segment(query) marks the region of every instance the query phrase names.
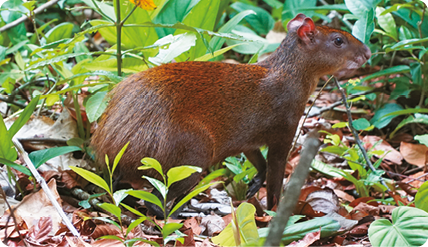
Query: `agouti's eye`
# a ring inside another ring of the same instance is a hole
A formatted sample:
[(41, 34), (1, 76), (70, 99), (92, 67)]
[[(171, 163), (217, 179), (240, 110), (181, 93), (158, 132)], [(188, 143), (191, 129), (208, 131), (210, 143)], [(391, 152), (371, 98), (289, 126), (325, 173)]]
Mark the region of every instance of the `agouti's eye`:
[(334, 40), (335, 45), (337, 46), (341, 46), (344, 42), (342, 38), (340, 37), (336, 37)]

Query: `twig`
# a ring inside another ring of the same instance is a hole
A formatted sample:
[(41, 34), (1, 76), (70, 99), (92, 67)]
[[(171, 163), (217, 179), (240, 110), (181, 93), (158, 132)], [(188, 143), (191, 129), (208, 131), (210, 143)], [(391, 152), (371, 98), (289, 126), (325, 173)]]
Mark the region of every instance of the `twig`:
[(80, 234), (78, 232), (66, 215), (52, 193), (48, 186), (46, 182), (43, 178), (38, 172), (29, 158), (28, 154), (23, 148), (20, 142), (14, 137), (12, 140), (14, 144), (18, 151), (21, 155), (37, 182), (39, 183), (51, 202), (58, 212), (59, 214), (62, 218), (65, 224), (70, 231), (75, 237), (79, 237)]
[[(24, 16), (21, 17), (16, 20), (7, 24), (2, 27), (0, 27), (0, 32), (2, 32), (14, 27), (27, 20), (30, 17)], [(52, 0), (47, 2), (44, 4), (43, 4), (34, 10), (34, 15), (40, 13), (46, 9), (56, 4), (59, 0)]]
[(309, 133), (307, 138), (304, 143), (304, 147), (298, 164), (295, 169), (294, 173), (292, 174), (279, 204), (277, 211), (277, 216), (272, 220), (267, 238), (263, 246), (280, 246), (281, 239), (289, 218), (293, 211), (296, 205), (301, 192), (301, 189), (309, 173), (309, 169), (314, 158), (318, 151), (320, 145), (318, 129), (315, 129)]
[(28, 246), (25, 240), (24, 242), (24, 238), (21, 234), (18, 228), (18, 224), (15, 217), (14, 212), (17, 208), (18, 207), (12, 208), (7, 199), (7, 196), (2, 187), (0, 185), (0, 190), (2, 197), (3, 195), (4, 200), (7, 205), (9, 210), (10, 210), (10, 215), (6, 221), (5, 230), (5, 234), (3, 242), (5, 244), (7, 244), (8, 234), (7, 234), (9, 219), (11, 216), (13, 220), (15, 225), (14, 227), (20, 238), (26, 247), (27, 246)]
[[(353, 124), (352, 117), (349, 105), (348, 104), (346, 98), (345, 90), (341, 87), (336, 78), (333, 79), (335, 83), (342, 95), (342, 99), (343, 103), (345, 106), (348, 118), (348, 122), (349, 128), (351, 131), (355, 139), (355, 141), (360, 149), (366, 161), (368, 167), (374, 172), (376, 172), (375, 168), (371, 162), (366, 151), (363, 146), (360, 139), (359, 138), (358, 134), (352, 124)], [(381, 176), (379, 179), (381, 183), (385, 187), (388, 192), (390, 191), (389, 188)]]

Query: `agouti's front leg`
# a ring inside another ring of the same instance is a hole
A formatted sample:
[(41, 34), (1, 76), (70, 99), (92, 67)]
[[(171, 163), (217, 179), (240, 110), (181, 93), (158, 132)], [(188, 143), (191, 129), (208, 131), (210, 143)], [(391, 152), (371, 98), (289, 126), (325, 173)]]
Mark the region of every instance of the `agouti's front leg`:
[(257, 175), (253, 178), (249, 184), (247, 194), (247, 198), (250, 198), (254, 196), (259, 190), (262, 186), (264, 182), (266, 179), (266, 161), (259, 149), (258, 149), (244, 153), (246, 157), (253, 165), (257, 170)]
[(266, 178), (267, 186), (267, 201), (268, 209), (273, 209), (274, 205), (279, 203), (279, 199), (281, 195), (281, 191), (283, 186), (283, 181), (287, 159), (288, 152), (291, 145), (283, 145), (273, 145), (269, 146), (267, 161), (267, 180)]

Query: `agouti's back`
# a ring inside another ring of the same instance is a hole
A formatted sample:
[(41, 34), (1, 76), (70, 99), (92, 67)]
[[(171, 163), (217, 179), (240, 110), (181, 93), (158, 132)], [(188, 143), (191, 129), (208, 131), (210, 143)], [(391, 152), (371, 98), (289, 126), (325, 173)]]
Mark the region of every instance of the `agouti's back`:
[[(92, 143), (101, 161), (106, 153), (112, 159), (129, 140), (130, 144), (118, 167), (120, 177), (134, 184), (143, 185), (142, 174), (159, 178), (156, 172), (148, 170), (143, 171), (137, 170), (141, 159), (145, 157), (155, 158), (162, 164), (164, 171), (172, 167), (182, 165), (191, 165), (206, 168), (228, 157), (243, 152), (258, 170), (258, 174), (250, 186), (249, 195), (254, 194), (262, 185), (267, 175), (268, 205), (269, 209), (277, 202), (283, 179), (287, 154), (306, 101), (315, 88), (319, 77), (328, 74), (343, 75), (361, 66), (370, 56), (370, 51), (365, 45), (346, 32), (322, 26), (316, 27), (311, 19), (301, 14), (288, 23), (289, 33), (278, 49), (263, 62), (253, 65), (216, 63), (212, 62), (184, 62), (163, 65), (131, 76), (119, 84), (112, 92), (112, 99), (93, 136)], [(189, 178), (176, 184), (170, 191), (169, 200), (179, 196), (189, 190), (199, 181), (199, 174), (194, 174)], [(266, 144), (269, 148), (267, 164), (258, 148)]]

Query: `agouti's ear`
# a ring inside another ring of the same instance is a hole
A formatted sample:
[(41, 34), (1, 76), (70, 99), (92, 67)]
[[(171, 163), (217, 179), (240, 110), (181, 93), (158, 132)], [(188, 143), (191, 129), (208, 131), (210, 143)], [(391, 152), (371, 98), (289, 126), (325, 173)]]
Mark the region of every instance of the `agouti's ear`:
[(288, 32), (294, 31), (296, 30), (303, 24), (304, 20), (307, 17), (304, 14), (300, 13), (298, 14), (297, 14), (295, 18), (294, 18), (288, 22), (287, 27)]
[(307, 17), (306, 17), (300, 27), (298, 28), (297, 33), (298, 37), (307, 44), (308, 44), (313, 40), (316, 33), (315, 25), (312, 19)]

